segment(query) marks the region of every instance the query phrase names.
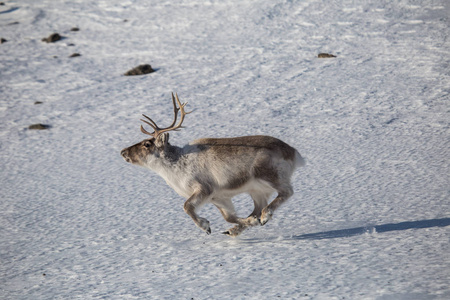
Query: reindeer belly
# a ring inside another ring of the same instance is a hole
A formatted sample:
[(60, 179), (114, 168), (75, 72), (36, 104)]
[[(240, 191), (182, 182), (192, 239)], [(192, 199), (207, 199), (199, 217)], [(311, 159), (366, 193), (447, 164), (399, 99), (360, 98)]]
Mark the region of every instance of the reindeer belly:
[(222, 197), (231, 198), (237, 195), (244, 193), (253, 194), (257, 193), (266, 194), (272, 194), (275, 190), (267, 181), (258, 179), (251, 179), (246, 182), (240, 186), (236, 187), (223, 187), (217, 190), (213, 195), (217, 197)]

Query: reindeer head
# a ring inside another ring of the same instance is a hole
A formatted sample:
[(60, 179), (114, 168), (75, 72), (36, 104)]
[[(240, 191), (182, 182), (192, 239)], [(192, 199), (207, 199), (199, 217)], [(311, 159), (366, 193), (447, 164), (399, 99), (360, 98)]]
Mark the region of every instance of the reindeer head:
[[(147, 120), (140, 120), (153, 128), (154, 132), (150, 133), (141, 125), (141, 131), (145, 134), (150, 135), (152, 138), (144, 140), (130, 147), (123, 149), (121, 152), (122, 157), (128, 162), (133, 164), (151, 167), (155, 161), (165, 156), (164, 154), (167, 149), (169, 137), (168, 131), (177, 131), (180, 129), (186, 115), (191, 112), (185, 112), (184, 108), (188, 103), (181, 103), (177, 94), (172, 94), (172, 99), (174, 110), (174, 119), (172, 123), (169, 127), (163, 128), (158, 127), (156, 123), (152, 119), (145, 115), (143, 115)], [(179, 110), (181, 117), (179, 123), (175, 126)]]

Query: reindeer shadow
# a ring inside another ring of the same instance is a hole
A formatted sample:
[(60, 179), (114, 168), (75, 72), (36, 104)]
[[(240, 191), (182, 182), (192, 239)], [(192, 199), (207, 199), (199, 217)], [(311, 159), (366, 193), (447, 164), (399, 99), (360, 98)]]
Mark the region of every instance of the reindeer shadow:
[(435, 219), (414, 221), (410, 221), (398, 223), (385, 224), (381, 225), (359, 227), (346, 229), (327, 231), (307, 234), (297, 235), (292, 236), (287, 239), (294, 240), (316, 240), (329, 239), (350, 237), (367, 233), (381, 233), (393, 231), (399, 231), (411, 229), (419, 229), (435, 227), (444, 227), (450, 225), (450, 218), (444, 218), (440, 219)]

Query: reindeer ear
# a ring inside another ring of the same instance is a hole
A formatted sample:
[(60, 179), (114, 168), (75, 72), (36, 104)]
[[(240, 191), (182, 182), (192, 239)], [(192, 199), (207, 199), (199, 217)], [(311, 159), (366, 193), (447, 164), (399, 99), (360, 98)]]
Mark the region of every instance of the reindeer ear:
[(169, 133), (166, 132), (161, 134), (156, 138), (155, 143), (155, 145), (159, 148), (165, 148), (168, 143), (169, 139)]

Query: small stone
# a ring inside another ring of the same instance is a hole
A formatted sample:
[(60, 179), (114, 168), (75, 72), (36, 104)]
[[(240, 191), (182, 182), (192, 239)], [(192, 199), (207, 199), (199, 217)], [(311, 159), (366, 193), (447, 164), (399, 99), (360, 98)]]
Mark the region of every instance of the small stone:
[(74, 58), (72, 57), (78, 57), (82, 55), (78, 53), (73, 53), (73, 54), (68, 57)]
[(43, 38), (42, 41), (49, 43), (53, 43), (62, 39), (62, 38), (58, 33), (54, 33), (52, 34), (48, 37), (47, 38)]
[(319, 53), (318, 56), (318, 58), (333, 58), (337, 56), (331, 54), (325, 53)]
[(34, 124), (29, 126), (28, 128), (32, 130), (43, 130), (51, 128), (51, 126), (50, 125), (38, 123), (39, 124)]
[(6, 43), (8, 40), (3, 38), (0, 39), (0, 44)]
[(151, 66), (152, 65), (146, 64), (142, 64), (144, 65), (140, 65), (126, 72), (124, 75), (127, 76), (143, 75), (148, 74), (154, 72), (154, 71)]
[(74, 27), (69, 30), (71, 31), (77, 31), (81, 30), (77, 27)]
[(35, 101), (34, 104), (36, 105), (43, 104), (43, 102), (39, 101)]

